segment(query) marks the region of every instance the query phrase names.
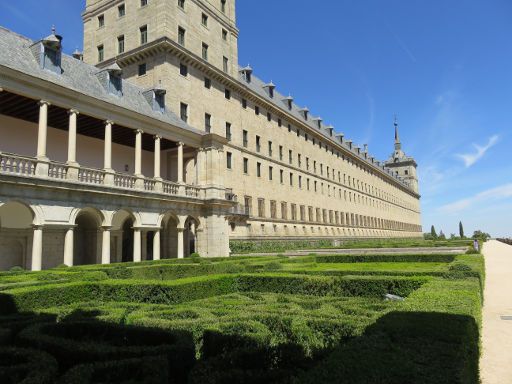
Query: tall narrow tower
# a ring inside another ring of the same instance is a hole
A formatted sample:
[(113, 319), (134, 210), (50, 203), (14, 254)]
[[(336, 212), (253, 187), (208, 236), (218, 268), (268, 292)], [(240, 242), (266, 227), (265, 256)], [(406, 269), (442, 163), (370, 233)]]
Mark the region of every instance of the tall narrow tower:
[(385, 163), (385, 166), (397, 172), (400, 177), (405, 180), (416, 193), (419, 193), (419, 189), (417, 173), (417, 164), (414, 158), (406, 155), (402, 149), (402, 146), (399, 135), (399, 124), (395, 116), (394, 129), (395, 127), (395, 134), (394, 151), (390, 157)]

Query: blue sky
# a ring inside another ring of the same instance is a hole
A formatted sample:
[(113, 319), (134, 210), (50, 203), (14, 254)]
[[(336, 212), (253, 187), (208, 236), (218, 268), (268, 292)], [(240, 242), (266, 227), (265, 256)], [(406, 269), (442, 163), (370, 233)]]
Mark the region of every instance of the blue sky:
[[(512, 2), (505, 0), (473, 0), (457, 1), (435, 0), (278, 0), (239, 0), (237, 5), (240, 64), (250, 64), (263, 80), (273, 80), (283, 94), (292, 94), (300, 105), (307, 105), (311, 111), (360, 144), (368, 143), (371, 153), (381, 159), (387, 158), (393, 149), (393, 116), (398, 113), (404, 150), (415, 157), (419, 165), (424, 230), (428, 231), (433, 224), (447, 234), (458, 233), (458, 222), (462, 219), (467, 233), (480, 228), (496, 236), (512, 235), (512, 167), (510, 161), (512, 146), (512, 49), (510, 45)], [(65, 48), (69, 52), (82, 47), (81, 13), (85, 2), (80, 0), (20, 0), (16, 2), (0, 1), (0, 25), (35, 39), (47, 35), (53, 23), (64, 37)]]

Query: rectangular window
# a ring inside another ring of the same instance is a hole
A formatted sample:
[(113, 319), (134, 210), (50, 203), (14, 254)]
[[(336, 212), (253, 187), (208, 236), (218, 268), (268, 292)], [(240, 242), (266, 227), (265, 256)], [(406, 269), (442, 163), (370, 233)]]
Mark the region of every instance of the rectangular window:
[(225, 41), (227, 41), (228, 34), (227, 30), (223, 29), (222, 30), (222, 39)]
[(289, 164), (292, 164), (293, 160), (293, 154), (292, 150), (289, 150)]
[(273, 179), (273, 167), (270, 166), (269, 169), (269, 181), (272, 181)]
[(99, 17), (98, 15), (98, 27), (101, 28), (105, 26), (105, 19), (104, 15), (100, 15)]
[(298, 154), (298, 167), (300, 168), (302, 164), (302, 161), (301, 154)]
[(243, 168), (244, 174), (248, 174), (249, 162), (248, 158), (244, 158), (243, 161)]
[(188, 69), (187, 65), (186, 65), (182, 63), (180, 65), (180, 75), (185, 76), (183, 77), (187, 77), (188, 75)]
[(141, 63), (143, 64), (139, 64), (138, 69), (138, 74), (139, 76), (143, 76), (146, 75), (147, 71), (147, 67), (146, 63)]
[(126, 12), (126, 9), (125, 4), (122, 4), (118, 6), (118, 17), (122, 17), (125, 16)]
[(225, 73), (226, 71), (226, 74), (229, 70), (229, 61), (227, 57), (223, 57), (223, 69)]
[(229, 100), (231, 99), (231, 91), (229, 89), (225, 89), (225, 97), (228, 101)]
[(243, 109), (247, 109), (247, 101), (246, 99), (242, 99), (242, 107)]
[(283, 146), (280, 145), (279, 148), (279, 158), (282, 162), (283, 158)]
[(272, 120), (272, 116), (270, 112), (268, 112), (267, 115), (267, 120), (270, 122)]
[(227, 159), (227, 169), (232, 169), (232, 154), (231, 152), (227, 152), (226, 161)]
[(263, 199), (258, 199), (258, 216), (262, 218), (265, 217), (265, 200)]
[(271, 218), (273, 219), (277, 219), (277, 205), (276, 201), (272, 201), (270, 202)]
[(210, 89), (211, 87), (211, 79), (210, 79), (206, 77), (204, 79), (204, 86), (206, 89)]
[(287, 220), (287, 204), (286, 202), (282, 202), (281, 205), (281, 215), (283, 220)]
[(282, 125), (282, 121), (279, 117), (278, 122), (278, 127), (281, 127)]
[(256, 136), (256, 151), (259, 153), (261, 150), (261, 140), (260, 136)]
[(297, 215), (296, 204), (291, 204), (291, 218), (294, 222), (295, 221), (297, 220)]
[(179, 8), (184, 9), (185, 5), (185, 0), (178, 0), (178, 7), (181, 7)]
[(181, 103), (180, 106), (180, 116), (183, 121), (186, 122), (188, 121), (188, 105), (184, 103)]
[(289, 123), (287, 127), (288, 128), (288, 132), (290, 133), (292, 129), (291, 130), (291, 126)]
[(246, 149), (248, 146), (248, 132), (247, 130), (243, 130), (243, 145)]
[(184, 28), (180, 27), (178, 27), (178, 44), (185, 46), (186, 31)]
[(147, 43), (148, 41), (148, 31), (147, 26), (142, 26), (140, 29), (140, 44), (142, 45)]
[(300, 220), (304, 222), (305, 220), (306, 222), (305, 211), (305, 206), (300, 206)]
[(202, 58), (207, 61), (208, 61), (208, 48), (209, 48), (207, 44), (203, 43), (202, 44)]
[(299, 176), (299, 188), (302, 189), (302, 176)]
[(205, 130), (207, 133), (211, 133), (211, 115), (207, 113), (205, 115)]
[(309, 192), (310, 188), (310, 180), (311, 179), (307, 178), (307, 189)]
[(201, 22), (203, 26), (207, 27), (208, 25), (208, 16), (204, 13), (202, 13), (202, 15)]
[(118, 54), (120, 54), (124, 53), (125, 47), (125, 39), (124, 35), (118, 37)]
[(283, 184), (284, 182), (284, 171), (282, 170), (280, 170), (280, 183)]
[(231, 130), (231, 123), (227, 122), (226, 123), (226, 136), (227, 140), (231, 141), (232, 137)]
[(224, 14), (226, 11), (226, 0), (221, 0), (221, 10)]
[(289, 180), (290, 182), (290, 186), (293, 186), (293, 175), (294, 177), (293, 173), (290, 173), (290, 180)]
[(268, 156), (271, 157), (272, 157), (273, 153), (272, 147), (272, 143), (270, 140), (268, 143)]
[(98, 62), (102, 62), (104, 59), (104, 47), (105, 46), (101, 45), (97, 47), (98, 55)]
[(148, 0), (141, 0), (141, 7), (144, 7), (148, 5)]
[(257, 177), (261, 177), (261, 163), (258, 162), (257, 165)]
[(260, 114), (260, 110), (259, 106), (255, 106), (255, 114), (258, 115)]

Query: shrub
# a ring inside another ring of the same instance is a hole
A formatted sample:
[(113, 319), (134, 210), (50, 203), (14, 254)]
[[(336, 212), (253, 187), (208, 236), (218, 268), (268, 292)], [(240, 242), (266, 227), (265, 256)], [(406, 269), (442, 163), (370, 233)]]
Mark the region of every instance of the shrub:
[(39, 324), (26, 329), (20, 333), (18, 337), (21, 343), (28, 345), (35, 345), (56, 357), (62, 367), (70, 367), (77, 364), (149, 356), (165, 356), (169, 364), (170, 372), (177, 381), (182, 382), (195, 362), (194, 345), (191, 336), (183, 332), (166, 332), (154, 329), (116, 325), (98, 322), (67, 322), (56, 324)]
[(317, 277), (290, 275), (242, 275), (237, 278), (237, 289), (242, 292), (247, 291), (281, 293), (326, 296), (352, 296), (379, 297), (386, 293), (396, 294), (402, 296), (407, 296), (412, 292), (420, 287), (426, 280), (422, 278), (396, 277), (369, 277), (365, 278), (355, 277), (348, 278), (328, 277)]
[(53, 357), (43, 352), (31, 349), (25, 349), (14, 347), (0, 347), (0, 382), (3, 384), (48, 384), (53, 383), (57, 370), (57, 363)]
[(20, 266), (14, 266), (9, 269), (10, 272), (23, 272), (26, 270)]
[(145, 357), (130, 359), (83, 364), (73, 367), (61, 377), (59, 384), (82, 384), (103, 383), (116, 384), (135, 383), (160, 384), (177, 383), (173, 379), (169, 369), (169, 364), (165, 358), (161, 357)]
[(356, 263), (379, 262), (439, 262), (450, 263), (454, 261), (456, 256), (452, 254), (400, 254), (376, 255), (373, 254), (369, 255), (343, 255), (321, 256), (316, 256), (316, 263)]
[(266, 271), (272, 271), (281, 270), (283, 269), (283, 265), (281, 263), (277, 262), (271, 262), (264, 265), (263, 268)]

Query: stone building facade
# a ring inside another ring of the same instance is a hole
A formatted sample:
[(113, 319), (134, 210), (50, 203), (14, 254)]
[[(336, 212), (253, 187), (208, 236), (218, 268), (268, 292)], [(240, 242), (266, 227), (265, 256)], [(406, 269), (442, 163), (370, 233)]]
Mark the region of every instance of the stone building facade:
[(0, 270), (16, 265), (37, 270), (63, 264), (71, 265), (183, 257), (195, 251), (206, 257), (229, 256), (229, 239), (254, 239), (419, 237), (422, 231), (415, 161), (403, 153), (396, 133), (395, 152), (390, 160), (382, 163), (317, 117), (277, 91), (276, 85), (258, 80), (251, 68), (238, 66), (238, 37), (234, 0), (87, 0), (84, 14), (84, 52), (68, 56), (62, 54), (62, 38), (54, 33), (36, 43), (5, 29), (0, 29), (0, 238)]

